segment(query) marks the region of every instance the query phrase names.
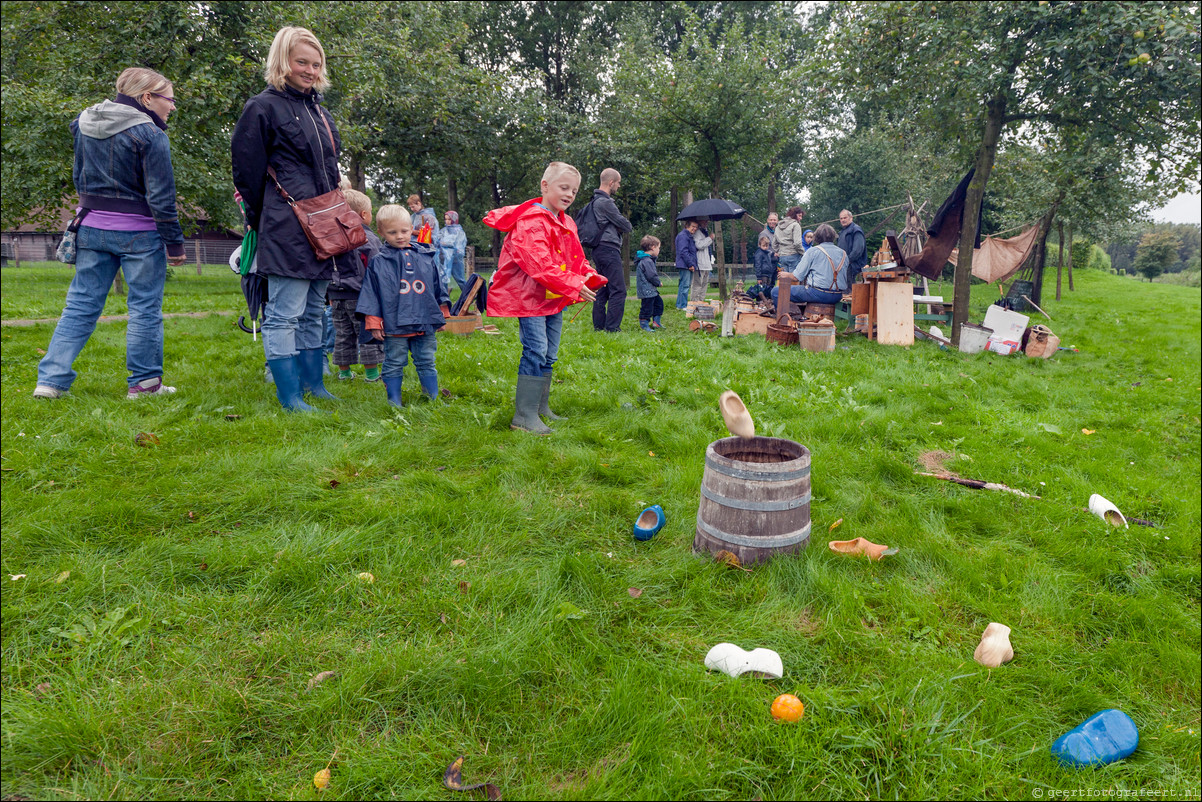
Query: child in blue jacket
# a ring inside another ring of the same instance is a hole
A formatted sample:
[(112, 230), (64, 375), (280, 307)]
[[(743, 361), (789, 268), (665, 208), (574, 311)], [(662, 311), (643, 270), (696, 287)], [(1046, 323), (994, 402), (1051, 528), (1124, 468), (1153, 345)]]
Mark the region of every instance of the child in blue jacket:
[(755, 274), (758, 285), (764, 288), (765, 293), (769, 292), (775, 283), (778, 267), (774, 256), (771, 251), (771, 240), (765, 236), (761, 236), (759, 240), (759, 246), (753, 257)]
[(411, 242), (413, 228), (411, 214), (400, 205), (390, 204), (380, 208), (376, 216), (379, 234), (384, 243), (382, 249), (369, 261), (355, 313), (364, 320), (361, 342), (383, 341), (385, 356), (381, 374), (389, 403), (399, 407), (404, 369), (411, 355), (424, 394), (433, 399), (439, 395), (438, 378), (435, 362), (436, 331), (444, 325), (449, 303), (449, 294), (441, 279), (435, 249), (429, 245)]
[(659, 239), (650, 235), (645, 235), (640, 242), (640, 248), (635, 255), (638, 260), (636, 270), (636, 293), (641, 302), (640, 306), (639, 321), (640, 328), (646, 331), (663, 328), (661, 319), (664, 309), (663, 301), (659, 293), (659, 287), (663, 284), (656, 267), (656, 257), (660, 254), (661, 244)]

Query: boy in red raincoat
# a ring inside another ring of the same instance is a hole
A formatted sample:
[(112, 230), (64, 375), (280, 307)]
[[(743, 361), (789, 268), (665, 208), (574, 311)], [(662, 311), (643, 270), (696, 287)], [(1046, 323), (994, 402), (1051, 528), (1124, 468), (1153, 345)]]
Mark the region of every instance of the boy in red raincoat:
[(553, 420), (562, 418), (551, 411), (548, 402), (553, 366), (557, 358), (565, 306), (595, 300), (595, 290), (606, 282), (588, 263), (578, 238), (574, 220), (565, 213), (578, 192), (581, 176), (573, 166), (554, 161), (548, 165), (541, 179), (542, 198), (488, 212), (484, 219), (485, 224), (507, 234), (486, 300), (489, 316), (518, 318), (522, 353), (518, 369), (514, 416), (510, 427), (545, 436), (553, 431), (540, 420), (540, 415)]

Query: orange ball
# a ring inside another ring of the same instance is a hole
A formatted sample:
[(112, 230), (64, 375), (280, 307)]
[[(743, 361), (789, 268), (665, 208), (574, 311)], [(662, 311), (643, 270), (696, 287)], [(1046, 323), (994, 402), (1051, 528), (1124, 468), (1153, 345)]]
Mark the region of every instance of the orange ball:
[(771, 713), (774, 718), (790, 722), (796, 722), (804, 716), (804, 704), (795, 696), (791, 694), (782, 694), (773, 701), (771, 708)]

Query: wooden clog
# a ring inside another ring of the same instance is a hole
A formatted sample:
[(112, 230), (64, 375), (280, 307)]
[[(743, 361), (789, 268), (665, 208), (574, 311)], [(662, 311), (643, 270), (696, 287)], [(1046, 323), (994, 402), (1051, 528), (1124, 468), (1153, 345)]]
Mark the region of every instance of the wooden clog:
[(830, 541), (828, 546), (832, 552), (856, 556), (865, 555), (875, 561), (881, 560), (883, 556), (890, 556), (897, 553), (898, 549), (873, 543), (864, 538), (860, 537), (853, 540), (839, 541)]
[(721, 394), (719, 400), (720, 410), (728, 430), (736, 437), (750, 438), (755, 436), (755, 427), (749, 412), (737, 393), (729, 390)]
[(1008, 637), (1012, 628), (992, 621), (986, 628), (979, 644), (976, 648), (973, 656), (975, 661), (984, 666), (991, 668), (997, 668), (1002, 664), (1013, 659), (1014, 653)]

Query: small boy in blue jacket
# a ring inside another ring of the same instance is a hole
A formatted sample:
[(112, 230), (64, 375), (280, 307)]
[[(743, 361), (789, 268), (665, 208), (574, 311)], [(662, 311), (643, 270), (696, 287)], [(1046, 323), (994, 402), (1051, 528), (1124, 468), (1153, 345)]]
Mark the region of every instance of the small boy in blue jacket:
[(759, 246), (753, 257), (755, 274), (757, 282), (763, 289), (766, 295), (775, 284), (776, 276), (778, 269), (775, 258), (771, 251), (771, 240), (765, 236), (761, 236), (759, 240)]
[(640, 301), (639, 326), (646, 331), (664, 328), (660, 319), (664, 310), (664, 304), (659, 292), (662, 281), (657, 272), (656, 259), (660, 252), (661, 244), (659, 239), (647, 234), (640, 240), (640, 248), (635, 255), (638, 260), (636, 270), (636, 293)]
[(429, 245), (411, 242), (413, 228), (411, 214), (400, 205), (390, 204), (380, 208), (376, 215), (379, 234), (384, 243), (382, 249), (369, 261), (356, 309), (356, 315), (364, 320), (361, 342), (380, 341), (384, 346), (384, 362), (381, 374), (389, 404), (400, 407), (403, 372), (411, 355), (423, 392), (431, 399), (439, 395), (437, 370), (435, 365), (436, 331), (444, 325), (449, 303), (449, 295), (440, 277), (435, 249)]

